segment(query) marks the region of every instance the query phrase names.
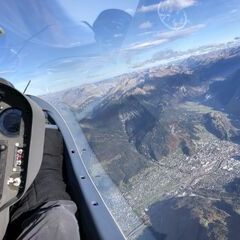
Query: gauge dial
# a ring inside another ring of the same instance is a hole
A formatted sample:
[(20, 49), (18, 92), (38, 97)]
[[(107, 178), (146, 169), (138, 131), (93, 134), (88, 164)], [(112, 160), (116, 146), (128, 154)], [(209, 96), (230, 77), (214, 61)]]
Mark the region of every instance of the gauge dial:
[(8, 108), (0, 114), (0, 131), (5, 135), (9, 137), (14, 137), (18, 135), (20, 130), (21, 121), (22, 117), (22, 114), (20, 110), (13, 108)]

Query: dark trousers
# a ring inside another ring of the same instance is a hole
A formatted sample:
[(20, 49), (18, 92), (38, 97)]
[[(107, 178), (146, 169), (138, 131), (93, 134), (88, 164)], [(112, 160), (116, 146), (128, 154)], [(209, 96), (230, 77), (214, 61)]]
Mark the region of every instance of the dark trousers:
[(17, 240), (49, 240), (79, 240), (80, 238), (79, 234), (78, 223), (75, 217), (75, 215), (77, 208), (74, 202), (69, 200), (61, 200), (57, 201), (50, 201), (43, 205), (37, 210), (28, 218), (22, 223), (23, 229), (22, 233), (18, 236)]
[(44, 152), (42, 164), (39, 173), (31, 186), (21, 200), (16, 203), (11, 209), (11, 218), (6, 237), (7, 240), (19, 239), (44, 240), (80, 240), (78, 223), (75, 216), (77, 209), (76, 205), (72, 200), (66, 190), (66, 185), (64, 179), (64, 172), (63, 140), (60, 132), (55, 129), (46, 129)]

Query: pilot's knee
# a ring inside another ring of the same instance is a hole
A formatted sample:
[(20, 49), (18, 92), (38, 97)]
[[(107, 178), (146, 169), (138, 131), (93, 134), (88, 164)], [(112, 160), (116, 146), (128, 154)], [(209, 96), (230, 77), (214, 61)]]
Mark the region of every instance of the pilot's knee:
[(77, 220), (74, 214), (68, 209), (63, 205), (60, 205), (55, 207), (48, 211), (46, 215), (46, 224), (48, 225), (48, 229), (52, 228), (52, 232), (56, 232), (54, 233), (61, 238), (58, 239), (79, 239), (79, 228)]
[(59, 205), (51, 208), (47, 210), (43, 216), (41, 216), (41, 222), (40, 224), (41, 226), (36, 235), (43, 237), (46, 239), (52, 239), (53, 236), (55, 240), (56, 239), (64, 240), (67, 239), (78, 240), (80, 239), (79, 228), (77, 220), (74, 213), (70, 210), (64, 205)]

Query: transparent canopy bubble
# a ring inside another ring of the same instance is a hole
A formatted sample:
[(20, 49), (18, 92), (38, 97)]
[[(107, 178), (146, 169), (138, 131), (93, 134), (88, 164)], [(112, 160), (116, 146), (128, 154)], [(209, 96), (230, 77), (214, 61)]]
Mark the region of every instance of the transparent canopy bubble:
[(78, 22), (73, 21), (66, 13), (64, 8), (59, 5), (57, 0), (49, 1), (50, 0), (42, 1), (37, 1), (25, 0), (21, 1), (10, 0), (0, 2), (0, 27), (6, 32), (10, 32), (16, 35), (15, 41), (19, 41), (21, 39), (29, 40), (35, 43), (56, 47), (70, 47), (90, 43), (94, 41), (94, 35), (90, 27), (80, 21)]

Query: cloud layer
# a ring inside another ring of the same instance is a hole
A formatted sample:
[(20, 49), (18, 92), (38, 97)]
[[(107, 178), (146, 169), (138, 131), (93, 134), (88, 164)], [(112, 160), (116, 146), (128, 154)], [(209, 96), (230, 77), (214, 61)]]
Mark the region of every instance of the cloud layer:
[(157, 4), (154, 4), (146, 6), (142, 6), (139, 10), (139, 12), (146, 13), (158, 10), (158, 8), (166, 8), (175, 10), (179, 10), (182, 9), (187, 8), (196, 4), (196, 0), (166, 0), (161, 2)]
[(205, 27), (205, 25), (203, 24), (199, 24), (177, 31), (171, 31), (158, 33), (154, 32), (152, 34), (151, 41), (139, 42), (135, 43), (130, 45), (126, 50), (139, 50), (154, 47), (162, 44), (168, 42), (172, 41), (176, 39), (185, 37), (186, 36), (190, 35), (195, 32), (196, 32)]
[(149, 21), (145, 21), (147, 22), (144, 22), (139, 25), (139, 29), (147, 29), (152, 28), (153, 24)]

